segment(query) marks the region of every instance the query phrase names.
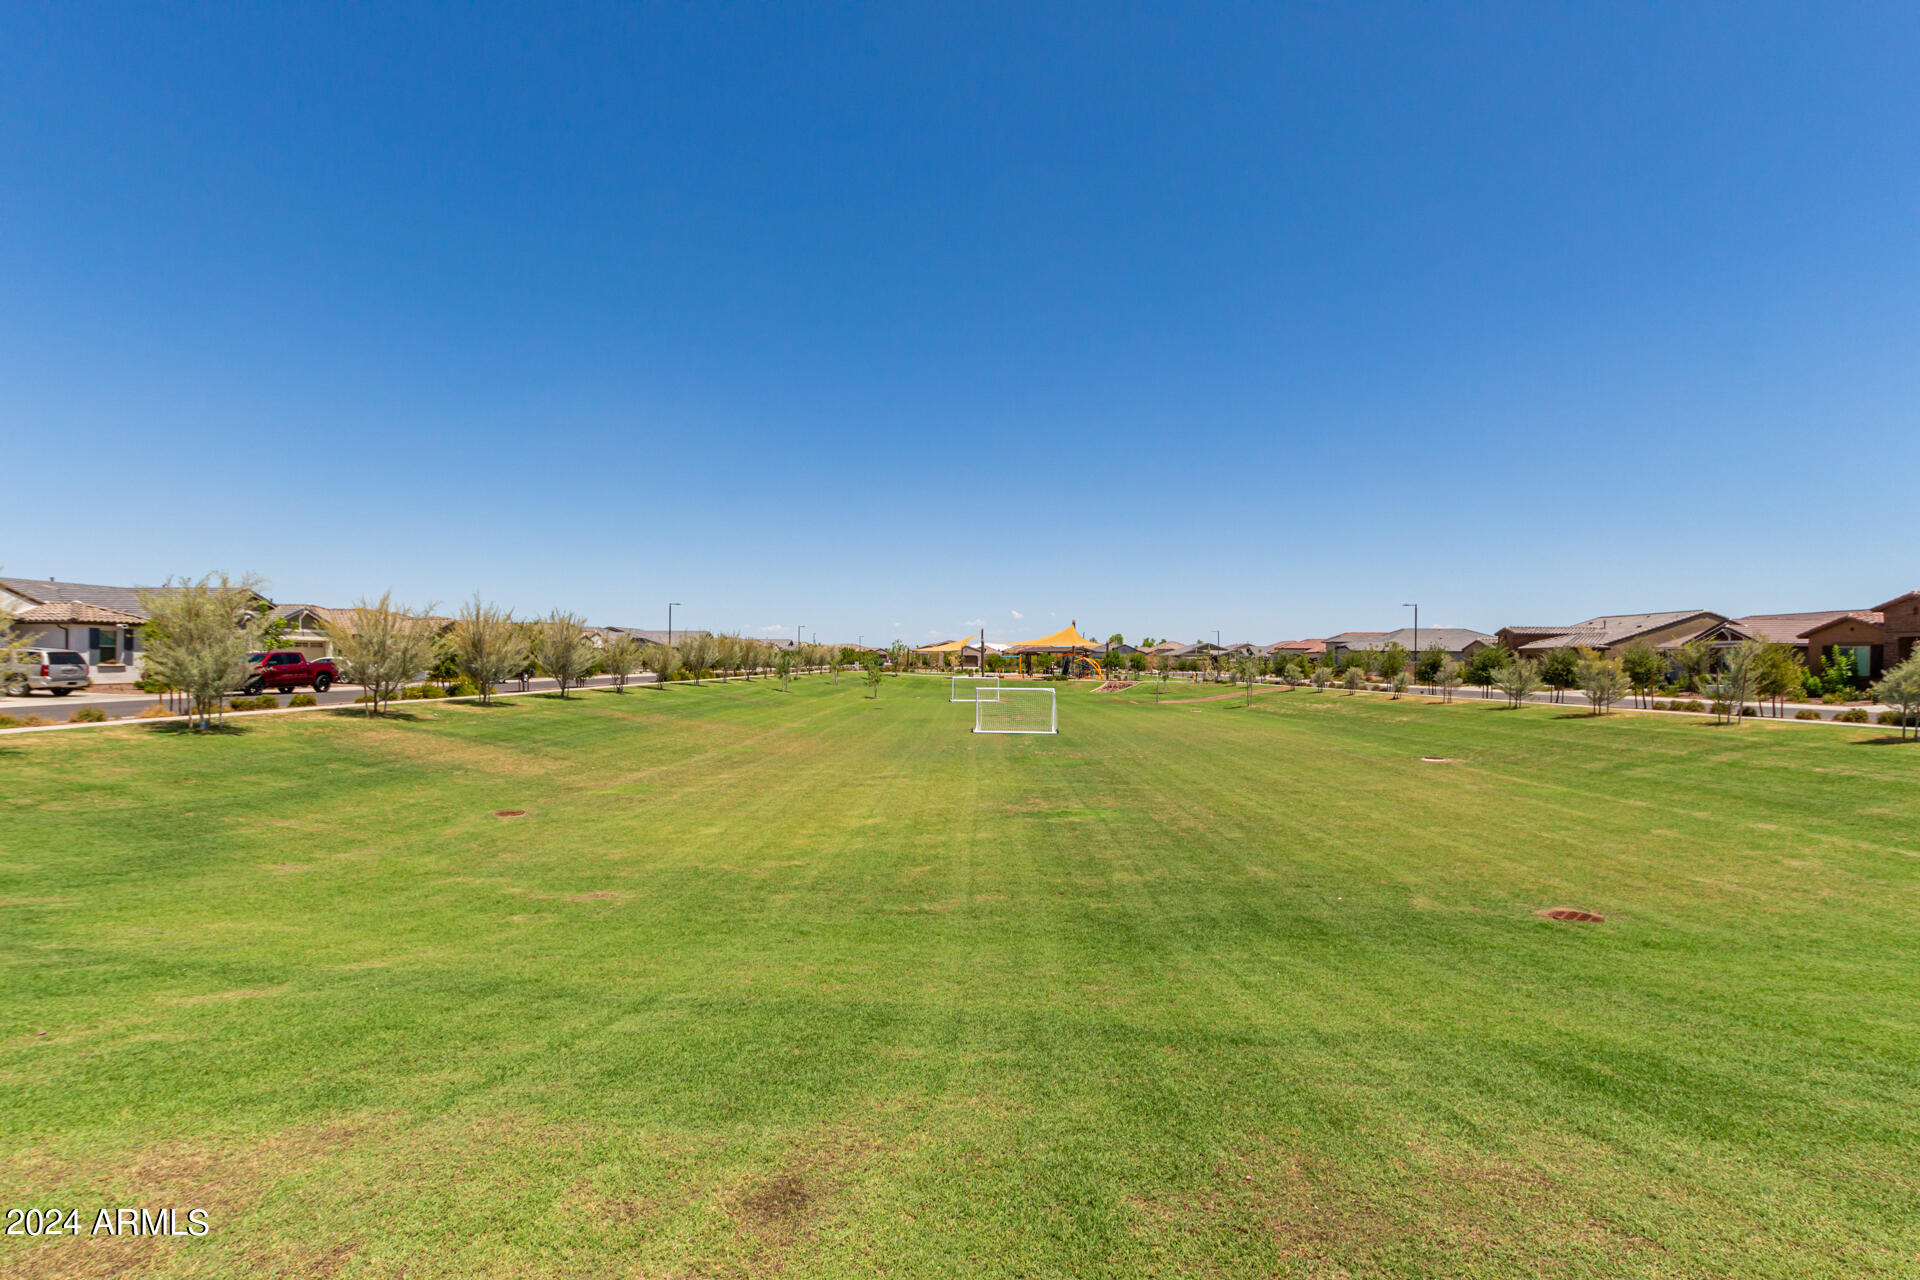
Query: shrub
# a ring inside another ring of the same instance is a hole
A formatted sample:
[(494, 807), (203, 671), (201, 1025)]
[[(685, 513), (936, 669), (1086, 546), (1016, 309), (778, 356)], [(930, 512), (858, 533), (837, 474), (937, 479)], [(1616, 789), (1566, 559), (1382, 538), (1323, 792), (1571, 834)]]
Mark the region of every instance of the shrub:
[(1676, 704), (1676, 709), (1696, 713), (1704, 713), (1708, 711), (1707, 704), (1699, 699), (1691, 699), (1682, 704)]
[(1850, 708), (1839, 713), (1834, 717), (1835, 721), (1841, 723), (1868, 723), (1870, 718), (1868, 712), (1863, 708)]
[(1905, 718), (1902, 712), (1895, 709), (1880, 713), (1875, 723), (1885, 726), (1901, 726)]
[(476, 682), (469, 677), (463, 675), (454, 681), (447, 689), (447, 697), (472, 697), (479, 696), (480, 691)]
[(1817, 721), (1823, 718), (1818, 711), (1809, 708), (1803, 708), (1795, 712), (1795, 720), (1812, 720)]
[(287, 704), (290, 707), (308, 707), (317, 705), (317, 699), (313, 693), (301, 692), (291, 696)]
[(1848, 699), (1848, 695), (1841, 692), (1828, 692), (1822, 695), (1821, 700), (1825, 705), (1837, 705), (1845, 703)]
[(1662, 701), (1655, 700), (1650, 703), (1650, 709), (1658, 711), (1664, 711), (1669, 709), (1669, 703)]
[(406, 687), (401, 694), (402, 700), (423, 700), (441, 698), (447, 696), (439, 686), (428, 684), (418, 686)]
[(36, 714), (30, 714), (17, 721), (16, 727), (28, 728), (44, 726), (53, 723)]
[(0, 715), (0, 729), (18, 727), (20, 723), (18, 719), (9, 715)]
[(109, 718), (100, 707), (84, 706), (75, 711), (69, 718), (69, 723), (103, 723)]
[(280, 705), (276, 695), (262, 693), (258, 696), (234, 698), (229, 703), (229, 709), (236, 711), (265, 710), (278, 710)]
[(161, 704), (157, 703), (143, 709), (135, 714), (133, 718), (140, 719), (150, 719), (171, 717), (177, 714)]

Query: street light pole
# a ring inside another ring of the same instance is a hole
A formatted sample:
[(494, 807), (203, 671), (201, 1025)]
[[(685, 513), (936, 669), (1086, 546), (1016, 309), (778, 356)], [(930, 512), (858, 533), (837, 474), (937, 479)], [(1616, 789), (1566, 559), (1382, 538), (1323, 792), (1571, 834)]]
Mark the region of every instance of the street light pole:
[(1414, 641), (1413, 654), (1416, 670), (1418, 665), (1418, 658), (1420, 653), (1419, 642), (1419, 615), (1418, 611), (1419, 607), (1417, 603), (1403, 603), (1403, 607), (1411, 607), (1414, 611), (1414, 618), (1413, 637)]

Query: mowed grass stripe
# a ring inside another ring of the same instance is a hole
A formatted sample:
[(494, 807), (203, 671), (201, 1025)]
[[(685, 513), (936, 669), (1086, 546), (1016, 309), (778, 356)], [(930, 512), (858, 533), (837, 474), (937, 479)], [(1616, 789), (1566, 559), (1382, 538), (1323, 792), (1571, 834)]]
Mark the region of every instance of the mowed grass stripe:
[[(517, 699), (496, 710), (425, 704), (403, 721), (252, 721), (235, 736), (47, 735), (0, 751), (10, 784), (0, 842), (0, 969), (15, 997), (0, 1022), (3, 1181), (58, 1198), (203, 1197), (224, 1224), (211, 1240), (130, 1253), (55, 1242), (0, 1241), (0, 1263), (23, 1274), (639, 1274), (1832, 1275), (1905, 1274), (1916, 1249), (1915, 798), (1912, 755), (1857, 732), (1442, 706), (1301, 690), (1184, 705), (1064, 688), (1059, 738), (978, 737), (941, 680), (885, 680), (878, 700), (815, 677), (784, 693), (768, 682)], [(1561, 904), (1605, 911), (1604, 926), (1561, 926), (1531, 914)]]

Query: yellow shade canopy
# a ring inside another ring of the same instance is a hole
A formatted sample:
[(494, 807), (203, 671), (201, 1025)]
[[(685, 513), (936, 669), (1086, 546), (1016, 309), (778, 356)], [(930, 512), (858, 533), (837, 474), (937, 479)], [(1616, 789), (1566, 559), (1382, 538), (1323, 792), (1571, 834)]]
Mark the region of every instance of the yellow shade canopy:
[(1011, 653), (1059, 653), (1088, 652), (1103, 649), (1104, 644), (1080, 633), (1076, 621), (1065, 628), (1050, 635), (1018, 643), (1009, 647)]

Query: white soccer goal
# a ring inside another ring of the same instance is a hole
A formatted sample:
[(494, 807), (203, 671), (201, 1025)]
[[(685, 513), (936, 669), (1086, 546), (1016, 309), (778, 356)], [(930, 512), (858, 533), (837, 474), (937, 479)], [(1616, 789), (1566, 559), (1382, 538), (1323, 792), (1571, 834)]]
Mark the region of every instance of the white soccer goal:
[(1030, 687), (1015, 685), (1002, 685), (992, 690), (979, 690), (975, 702), (975, 733), (1057, 734), (1057, 713), (1055, 691), (1052, 687)]
[(974, 703), (980, 695), (982, 689), (990, 690), (989, 696), (1000, 688), (1000, 680), (998, 676), (958, 675), (952, 676), (952, 689), (949, 703)]

